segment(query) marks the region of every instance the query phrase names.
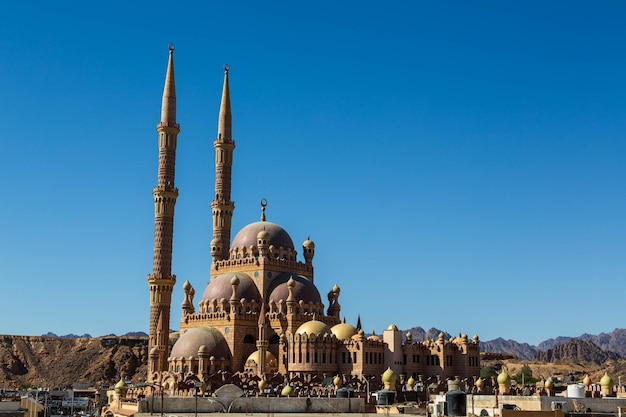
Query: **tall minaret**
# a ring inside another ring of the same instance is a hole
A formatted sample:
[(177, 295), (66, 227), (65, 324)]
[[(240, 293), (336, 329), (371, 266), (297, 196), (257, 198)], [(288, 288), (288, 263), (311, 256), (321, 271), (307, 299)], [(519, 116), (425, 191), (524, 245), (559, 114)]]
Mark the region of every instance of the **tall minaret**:
[(235, 144), (232, 138), (232, 119), (228, 76), (229, 68), (227, 64), (223, 68), (225, 72), (221, 104), (219, 114), (217, 138), (214, 142), (216, 174), (215, 185), (215, 198), (211, 204), (213, 223), (213, 238), (211, 242), (211, 254), (214, 261), (228, 259), (229, 255), (231, 224), (234, 208), (234, 204), (231, 200), (231, 178), (233, 155)]
[(167, 370), (171, 296), (177, 278), (171, 272), (174, 216), (174, 209), (179, 190), (174, 186), (177, 137), (180, 130), (176, 120), (176, 99), (173, 56), (174, 46), (170, 43), (168, 65), (162, 101), (161, 120), (157, 126), (159, 149), (158, 182), (153, 191), (155, 210), (153, 273), (147, 276), (150, 290), (150, 310), (149, 353), (155, 348), (159, 355), (148, 360), (157, 362), (149, 365), (148, 369), (158, 372)]

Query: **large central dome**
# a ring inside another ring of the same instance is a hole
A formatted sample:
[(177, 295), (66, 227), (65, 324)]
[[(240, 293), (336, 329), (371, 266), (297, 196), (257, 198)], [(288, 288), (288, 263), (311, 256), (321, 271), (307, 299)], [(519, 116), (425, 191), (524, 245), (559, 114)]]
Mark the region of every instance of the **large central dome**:
[(258, 233), (264, 230), (269, 234), (269, 238), (270, 244), (277, 248), (283, 247), (285, 249), (295, 250), (293, 242), (288, 233), (280, 226), (274, 223), (266, 221), (259, 221), (248, 225), (239, 231), (233, 240), (231, 248), (239, 248), (243, 247), (248, 248), (251, 246), (257, 246), (257, 237)]

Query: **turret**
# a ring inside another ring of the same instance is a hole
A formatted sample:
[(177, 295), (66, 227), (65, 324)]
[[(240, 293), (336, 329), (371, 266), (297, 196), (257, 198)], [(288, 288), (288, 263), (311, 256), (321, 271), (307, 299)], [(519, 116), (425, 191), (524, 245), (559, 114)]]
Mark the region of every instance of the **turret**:
[(306, 241), (303, 242), (303, 254), (307, 265), (312, 265), (313, 258), (315, 253), (315, 246), (314, 242), (310, 240), (310, 236), (309, 236)]

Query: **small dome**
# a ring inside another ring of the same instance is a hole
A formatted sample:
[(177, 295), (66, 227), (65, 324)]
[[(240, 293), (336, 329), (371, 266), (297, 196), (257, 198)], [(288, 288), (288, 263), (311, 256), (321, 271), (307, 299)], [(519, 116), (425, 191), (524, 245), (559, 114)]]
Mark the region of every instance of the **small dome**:
[(183, 284), (183, 290), (189, 290), (191, 287), (191, 285), (187, 279)]
[(340, 340), (346, 340), (357, 334), (357, 330), (355, 326), (347, 323), (340, 323), (335, 325), (330, 329), (333, 334)]
[(290, 385), (286, 385), (282, 390), (281, 392), (281, 396), (287, 397), (293, 394), (293, 389)]
[(264, 392), (265, 388), (266, 388), (267, 384), (264, 379), (260, 379), (257, 384), (259, 392)]
[(378, 342), (382, 342), (382, 340), (379, 336), (374, 333), (368, 337), (367, 340)]
[[(265, 353), (265, 363), (266, 367), (272, 368), (277, 367), (277, 359), (271, 352), (267, 351)], [(248, 356), (246, 363), (250, 362), (248, 361), (253, 361), (255, 364), (260, 365), (260, 352), (257, 350)]]
[(510, 384), (511, 379), (509, 375), (505, 372), (503, 371), (498, 375), (497, 380), (498, 383), (504, 385)]
[(174, 358), (181, 357), (190, 358), (197, 358), (199, 349), (204, 345), (203, 353), (227, 358), (231, 357), (229, 348), (222, 334), (216, 328), (210, 327), (198, 327), (186, 331), (173, 346), (170, 357)]
[(286, 249), (294, 249), (293, 241), (287, 232), (280, 226), (274, 223), (266, 221), (258, 221), (250, 224), (241, 229), (233, 239), (231, 247), (234, 248), (239, 248), (243, 247), (248, 248), (251, 246), (257, 247), (257, 237), (261, 231), (266, 231), (271, 244), (277, 248), (282, 247)]
[(388, 330), (398, 331), (398, 327), (394, 324), (393, 323), (389, 325), (387, 329)]
[(293, 294), (297, 302), (301, 300), (306, 303), (321, 303), (321, 298), (319, 292), (313, 283), (304, 276), (290, 273), (282, 273), (273, 279), (268, 290), (268, 301), (278, 303), (280, 300), (287, 301), (289, 294), (288, 282), (293, 278)]
[(313, 241), (309, 238), (303, 242), (302, 246), (306, 248), (310, 248), (314, 249), (315, 247), (315, 245)]
[(553, 385), (552, 378), (548, 378), (545, 382), (544, 387), (548, 389), (551, 389)]
[(125, 394), (128, 389), (127, 385), (123, 379), (122, 377), (119, 382), (115, 384), (114, 389), (115, 393), (119, 395), (125, 395)]
[(257, 234), (257, 240), (262, 239), (270, 239), (270, 234), (264, 229)]
[(304, 323), (297, 329), (296, 334), (304, 334), (313, 335), (311, 334), (320, 335), (327, 334), (331, 333), (329, 327), (324, 323), (320, 321), (316, 320), (311, 320)]
[(613, 385), (613, 381), (611, 377), (605, 372), (604, 376), (602, 377), (600, 381), (600, 385), (603, 387), (612, 387)]
[(234, 278), (237, 278), (239, 281), (237, 289), (237, 298), (239, 299), (244, 298), (249, 301), (255, 300), (260, 303), (261, 297), (255, 284), (251, 278), (245, 273), (226, 273), (217, 276), (211, 279), (206, 288), (202, 297), (202, 301), (216, 300), (220, 300), (223, 298), (227, 300), (231, 298), (232, 294), (232, 287)]
[(232, 287), (233, 286), (238, 286), (240, 282), (239, 278), (235, 275), (234, 274), (230, 282)]
[(384, 383), (395, 384), (397, 377), (396, 373), (389, 367), (388, 368), (382, 375), (382, 382)]
[(481, 388), (483, 385), (483, 380), (482, 378), (478, 378), (475, 382), (475, 384), (474, 384), (477, 388)]

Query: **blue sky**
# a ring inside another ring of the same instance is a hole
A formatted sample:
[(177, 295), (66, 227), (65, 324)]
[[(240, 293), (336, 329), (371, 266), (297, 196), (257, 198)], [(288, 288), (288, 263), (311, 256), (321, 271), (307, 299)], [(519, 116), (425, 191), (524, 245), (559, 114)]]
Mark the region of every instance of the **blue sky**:
[(550, 337), (606, 332), (626, 326), (622, 305), (626, 274), (626, 24), (626, 4), (617, 1), (433, 2), (184, 2), (12, 2), (3, 8), (0, 104), (3, 191), (0, 207), (1, 334), (39, 335), (47, 332), (103, 334), (147, 330), (149, 301), (146, 276), (151, 272), (154, 222), (152, 196), (157, 170), (157, 124), (170, 41), (174, 43), (180, 132), (175, 183), (181, 192), (176, 207), (173, 271), (179, 278), (173, 297), (172, 329), (178, 327), (183, 282), (189, 279), (200, 296), (209, 277), (211, 228), (210, 207), (214, 184), (213, 150), (224, 62), (230, 65), (235, 161), (233, 169), (234, 232), (260, 218), (259, 198), (268, 199), (267, 218), (288, 230), (297, 246), (310, 235), (316, 244), (316, 282), (322, 296), (336, 283), (341, 287), (342, 314), (353, 324), (360, 313), (364, 329), (379, 333), (392, 322), (402, 329), (418, 326), (479, 335), (483, 341), (501, 337), (535, 344)]

